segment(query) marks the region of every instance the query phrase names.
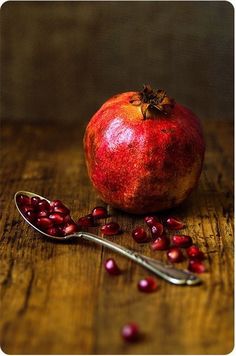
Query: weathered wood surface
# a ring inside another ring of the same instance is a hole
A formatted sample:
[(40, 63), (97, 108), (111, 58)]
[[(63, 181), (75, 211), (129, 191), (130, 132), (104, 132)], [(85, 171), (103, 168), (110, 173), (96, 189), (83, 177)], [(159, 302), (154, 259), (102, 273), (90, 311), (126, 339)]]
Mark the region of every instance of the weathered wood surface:
[[(29, 190), (51, 198), (60, 198), (71, 207), (74, 217), (88, 213), (90, 209), (101, 202), (92, 189), (87, 177), (82, 148), (82, 136), (83, 128), (70, 126), (2, 124), (2, 174), (1, 264), (0, 272), (1, 284), (1, 344), (4, 351), (11, 354), (218, 354), (231, 352), (233, 345), (233, 230), (232, 224), (233, 204), (233, 125), (229, 122), (207, 122), (205, 126), (207, 149), (205, 163), (199, 187), (185, 204), (172, 212), (185, 220), (188, 225), (184, 232), (192, 236), (206, 254), (208, 272), (201, 276), (205, 283), (196, 287), (178, 287), (159, 280), (159, 291), (148, 295), (137, 292), (137, 282), (141, 277), (149, 275), (144, 269), (124, 258), (90, 243), (75, 241), (64, 243), (53, 242), (43, 239), (23, 222), (13, 205), (13, 195), (18, 190)], [(133, 227), (142, 223), (142, 218), (125, 214), (110, 209), (114, 219), (124, 228), (124, 234), (110, 238), (119, 243), (156, 258), (165, 258), (164, 253), (152, 252), (148, 244), (138, 245), (132, 240), (130, 232)], [(144, 335), (140, 342), (133, 344), (125, 344), (120, 337), (120, 326), (129, 321), (137, 321)], [(114, 255), (124, 272), (120, 277), (111, 277), (104, 271), (103, 260)]]

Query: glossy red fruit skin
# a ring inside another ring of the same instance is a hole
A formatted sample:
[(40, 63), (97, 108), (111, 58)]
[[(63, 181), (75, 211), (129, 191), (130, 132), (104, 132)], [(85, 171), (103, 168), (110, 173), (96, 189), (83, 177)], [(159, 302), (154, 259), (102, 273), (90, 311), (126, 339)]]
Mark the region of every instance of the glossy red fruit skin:
[(177, 247), (174, 247), (170, 248), (167, 252), (167, 257), (169, 261), (169, 262), (174, 263), (178, 263), (183, 261), (184, 260), (184, 256), (181, 250)]
[(126, 212), (142, 214), (167, 209), (177, 205), (186, 199), (197, 184), (202, 168), (205, 146), (199, 119), (188, 109), (176, 102), (169, 116), (162, 115), (145, 119), (140, 108), (130, 103), (131, 98), (138, 92), (127, 92), (114, 96), (106, 101), (91, 119), (87, 126), (84, 138), (84, 148), (89, 176), (95, 188), (103, 200), (109, 204)]
[(61, 231), (56, 227), (52, 227), (45, 230), (45, 231), (48, 235), (55, 236), (63, 236)]
[(134, 342), (138, 340), (139, 336), (139, 328), (137, 324), (135, 323), (131, 323), (124, 325), (121, 331), (121, 334), (124, 340), (128, 342)]
[(110, 258), (105, 261), (104, 266), (107, 272), (112, 275), (119, 275), (121, 272), (117, 264), (114, 259)]
[(92, 213), (92, 215), (95, 219), (106, 218), (108, 216), (107, 211), (107, 209), (103, 207), (97, 206), (99, 207), (96, 207), (93, 209), (91, 215)]
[(58, 213), (61, 214), (66, 215), (70, 214), (70, 210), (65, 206), (63, 204), (61, 205), (57, 205), (53, 207), (53, 211), (54, 213)]
[(187, 248), (186, 252), (189, 258), (189, 259), (194, 260), (196, 260), (201, 261), (205, 259), (205, 257), (204, 253), (200, 250), (198, 246), (194, 245), (193, 245), (188, 248)]
[(145, 232), (144, 228), (140, 227), (136, 227), (132, 232), (132, 236), (135, 241), (139, 243), (143, 243), (147, 242), (148, 239), (146, 231)]
[(28, 213), (26, 212), (33, 211), (31, 212), (35, 211), (34, 207), (30, 205), (24, 205), (20, 207), (21, 212), (25, 215)]
[(119, 233), (120, 231), (120, 227), (118, 223), (114, 222), (110, 222), (106, 224), (101, 227), (101, 230), (102, 234), (109, 236), (115, 235)]
[(142, 292), (149, 293), (153, 292), (157, 289), (158, 285), (156, 281), (153, 277), (147, 277), (144, 279), (142, 279), (139, 281), (137, 286), (140, 291)]
[(202, 261), (196, 260), (190, 260), (188, 265), (188, 269), (192, 272), (197, 273), (204, 273), (206, 270), (206, 268)]
[(167, 225), (170, 230), (177, 230), (181, 229), (185, 227), (185, 223), (178, 219), (174, 217), (169, 217), (167, 220)]
[(149, 228), (150, 228), (152, 236), (155, 238), (156, 238), (162, 235), (164, 230), (163, 226), (162, 224), (158, 222), (156, 218), (152, 216), (148, 216), (144, 219)]
[(192, 245), (192, 238), (190, 236), (184, 235), (174, 235), (173, 237), (172, 235), (171, 242), (172, 240), (172, 245), (177, 247), (186, 248)]
[(37, 218), (37, 216), (36, 212), (30, 210), (26, 212), (25, 215), (25, 216), (27, 219), (28, 220), (32, 223), (34, 223)]
[(168, 237), (164, 236), (161, 236), (157, 238), (151, 245), (152, 250), (156, 251), (157, 250), (166, 250), (168, 249), (170, 245), (170, 241)]

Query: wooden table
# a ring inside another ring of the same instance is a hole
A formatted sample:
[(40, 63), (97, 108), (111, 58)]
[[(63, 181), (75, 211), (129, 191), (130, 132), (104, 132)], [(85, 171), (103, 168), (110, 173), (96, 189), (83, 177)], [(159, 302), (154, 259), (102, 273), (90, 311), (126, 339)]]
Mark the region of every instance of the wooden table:
[[(233, 345), (233, 245), (232, 217), (233, 201), (232, 197), (233, 175), (233, 124), (229, 122), (205, 122), (204, 126), (207, 142), (207, 149), (204, 169), (199, 186), (188, 201), (170, 213), (183, 219), (188, 225), (182, 232), (190, 235), (206, 254), (208, 272), (201, 276), (204, 284), (194, 287), (184, 287), (172, 285), (158, 279), (159, 290), (151, 294), (145, 294), (137, 291), (137, 283), (140, 278), (150, 275), (144, 269), (132, 262), (105, 249), (87, 242), (75, 241), (64, 243), (50, 241), (42, 238), (22, 221), (14, 206), (13, 195), (18, 189), (36, 192), (51, 199), (58, 198), (70, 206), (75, 218), (84, 215), (101, 202), (94, 192), (87, 177), (82, 148), (82, 136), (84, 127), (52, 124), (2, 124), (2, 208), (1, 266), (0, 270), (1, 286), (1, 344), (4, 352), (12, 354), (221, 354), (231, 352)], [(143, 218), (109, 209), (113, 220), (118, 221), (123, 228), (124, 233), (110, 239), (155, 258), (165, 259), (165, 252), (151, 252), (149, 244), (139, 245), (132, 240), (131, 231), (133, 227), (143, 223)], [(120, 326), (130, 321), (138, 322), (144, 336), (138, 343), (126, 344), (120, 337)], [(104, 270), (103, 263), (107, 257), (115, 257), (123, 272), (122, 276), (112, 277)], [(167, 215), (161, 213), (160, 218), (164, 219)], [(93, 232), (100, 232), (94, 227)], [(185, 262), (179, 267), (186, 267)]]

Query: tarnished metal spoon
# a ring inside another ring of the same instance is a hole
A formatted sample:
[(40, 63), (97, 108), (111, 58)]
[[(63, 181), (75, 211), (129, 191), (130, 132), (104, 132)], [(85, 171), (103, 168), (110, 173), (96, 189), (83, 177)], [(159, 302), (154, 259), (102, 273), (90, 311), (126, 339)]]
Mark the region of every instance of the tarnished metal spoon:
[(19, 212), (25, 221), (32, 227), (43, 235), (51, 239), (65, 241), (73, 237), (77, 237), (83, 239), (99, 244), (108, 248), (118, 253), (127, 257), (141, 265), (152, 272), (158, 276), (171, 283), (178, 285), (195, 285), (200, 283), (201, 281), (196, 275), (190, 272), (185, 270), (177, 269), (171, 265), (146, 256), (144, 256), (132, 250), (126, 248), (108, 240), (104, 238), (87, 232), (77, 232), (70, 235), (64, 236), (53, 236), (48, 234), (41, 230), (36, 226), (26, 219), (21, 210), (17, 202), (17, 197), (22, 194), (31, 197), (39, 197), (40, 199), (44, 199), (50, 203), (50, 201), (44, 197), (31, 192), (25, 191), (18, 191), (14, 197), (15, 204)]

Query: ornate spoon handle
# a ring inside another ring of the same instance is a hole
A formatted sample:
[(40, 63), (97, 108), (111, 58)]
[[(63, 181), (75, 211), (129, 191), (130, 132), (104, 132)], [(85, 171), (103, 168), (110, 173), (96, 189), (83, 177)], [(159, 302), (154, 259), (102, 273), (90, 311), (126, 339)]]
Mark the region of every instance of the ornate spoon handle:
[(174, 268), (172, 265), (164, 264), (163, 262), (141, 255), (136, 252), (119, 245), (108, 240), (93, 234), (85, 232), (79, 232), (75, 234), (75, 235), (86, 240), (91, 241), (106, 247), (127, 257), (141, 265), (155, 274), (169, 282), (174, 284), (181, 285), (185, 284), (190, 285), (194, 285), (200, 283), (201, 281), (197, 276), (190, 272), (183, 270)]

